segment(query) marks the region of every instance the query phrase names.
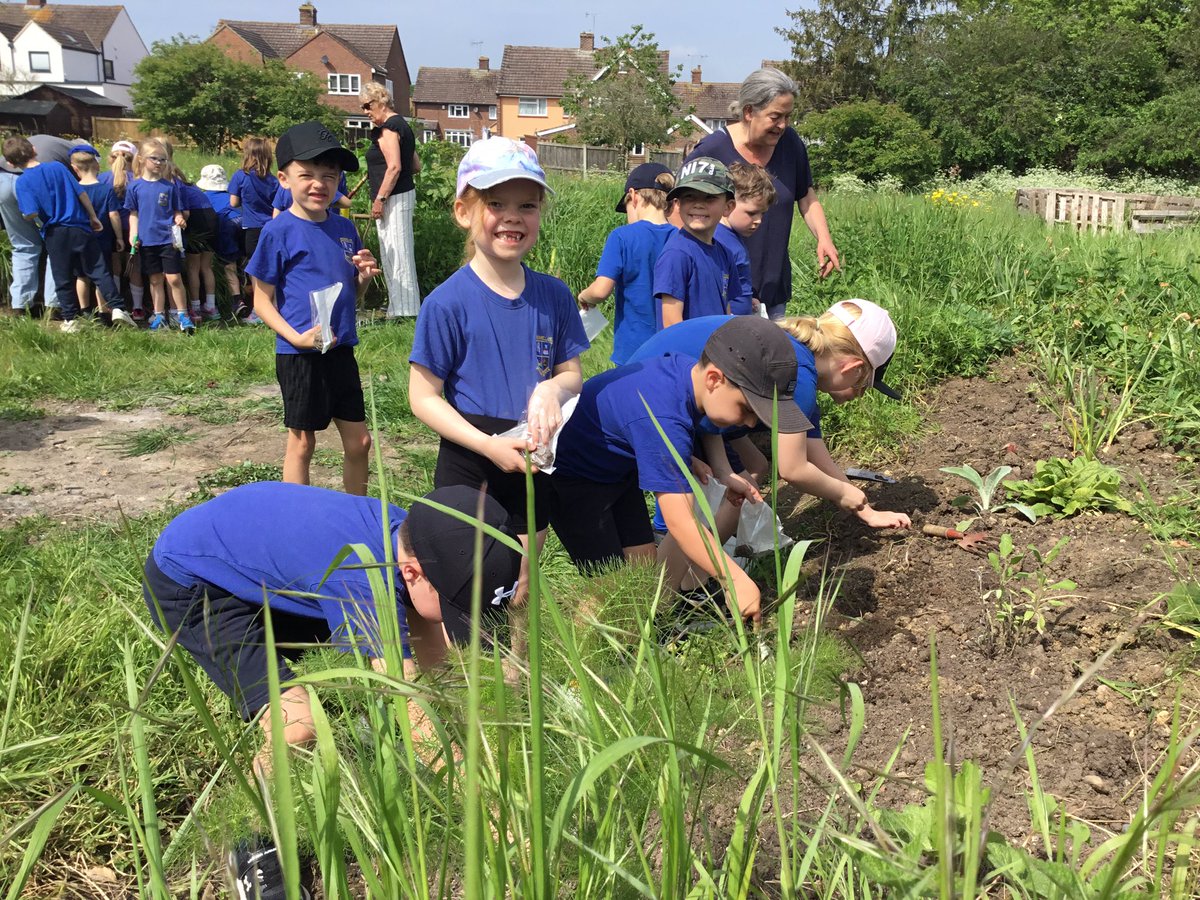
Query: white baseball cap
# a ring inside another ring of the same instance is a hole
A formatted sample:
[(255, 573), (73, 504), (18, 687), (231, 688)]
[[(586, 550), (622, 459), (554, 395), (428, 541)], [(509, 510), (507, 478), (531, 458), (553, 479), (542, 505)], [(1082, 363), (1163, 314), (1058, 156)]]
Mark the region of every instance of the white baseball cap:
[(900, 393), (884, 383), (884, 375), (894, 353), (897, 340), (897, 332), (888, 312), (877, 304), (867, 300), (855, 298), (847, 301), (838, 301), (827, 311), (849, 328), (874, 371), (874, 387), (886, 396), (898, 400), (902, 399)]

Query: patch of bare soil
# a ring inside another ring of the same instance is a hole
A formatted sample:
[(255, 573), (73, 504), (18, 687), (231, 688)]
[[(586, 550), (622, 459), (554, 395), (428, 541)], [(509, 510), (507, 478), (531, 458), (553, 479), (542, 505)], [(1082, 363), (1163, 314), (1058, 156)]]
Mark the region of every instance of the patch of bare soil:
[[(982, 596), (997, 583), (987, 560), (969, 554), (950, 541), (921, 535), (922, 524), (954, 525), (966, 515), (949, 501), (972, 488), (939, 468), (967, 463), (984, 473), (1003, 463), (1015, 468), (1011, 478), (1031, 477), (1036, 460), (1072, 455), (1054, 415), (1037, 400), (1034, 375), (1012, 360), (1001, 363), (987, 379), (951, 380), (935, 392), (928, 415), (934, 427), (895, 469), (899, 484), (871, 486), (867, 492), (873, 507), (910, 512), (914, 529), (904, 533), (872, 532), (850, 517), (828, 522), (828, 557), (842, 580), (832, 627), (861, 654), (861, 669), (847, 677), (861, 685), (867, 705), (866, 729), (854, 759), (860, 781), (881, 770), (908, 733), (880, 802), (897, 806), (922, 799), (923, 765), (931, 759), (930, 638), (936, 638), (942, 709), (957, 760), (975, 760), (994, 789), (991, 827), (1016, 844), (1032, 845), (1031, 828), (1023, 787), (1029, 782), (1023, 759), (1006, 786), (1010, 758), (1020, 741), (1009, 700), (1027, 724), (1038, 717), (1109, 647), (1124, 642), (1098, 675), (1073, 696), (1039, 728), (1032, 742), (1042, 784), (1070, 814), (1103, 829), (1120, 830), (1132, 817), (1167, 740), (1169, 716), (1177, 687), (1192, 710), (1200, 696), (1200, 685), (1185, 641), (1156, 628), (1142, 615), (1175, 581), (1162, 553), (1138, 521), (1118, 514), (1084, 515), (1061, 521), (1044, 519), (1033, 525), (1006, 513), (987, 521), (992, 539), (1008, 531), (1019, 549), (1033, 543), (1045, 553), (1064, 535), (1070, 540), (1049, 569), (1051, 582), (1070, 577), (1078, 586), (1062, 608), (1049, 611), (1045, 632), (1011, 649), (995, 650)], [(1169, 492), (1176, 462), (1148, 430), (1125, 434), (1106, 461), (1121, 468), (1127, 488), (1143, 477), (1154, 494)], [(828, 745), (839, 759), (845, 739), (836, 710), (823, 713)], [(800, 523), (812, 520), (802, 515), (787, 530), (802, 535)]]

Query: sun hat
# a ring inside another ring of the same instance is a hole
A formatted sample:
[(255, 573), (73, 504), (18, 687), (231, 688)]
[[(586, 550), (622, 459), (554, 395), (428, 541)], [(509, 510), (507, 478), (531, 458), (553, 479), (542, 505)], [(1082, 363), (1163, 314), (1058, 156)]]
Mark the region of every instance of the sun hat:
[(533, 181), (549, 192), (553, 193), (546, 180), (545, 173), (538, 161), (535, 151), (526, 144), (503, 137), (491, 137), (473, 142), (459, 165), (457, 174), (456, 197), (461, 197), (468, 185), (482, 191), (511, 180), (521, 179)]
[(138, 153), (138, 149), (135, 144), (127, 140), (119, 140), (113, 144), (110, 151), (110, 155), (119, 152), (125, 152), (136, 157)]
[(708, 157), (698, 157), (684, 163), (680, 170), (674, 187), (667, 195), (668, 200), (674, 199), (682, 190), (692, 190), (711, 195), (726, 194), (732, 199), (735, 193), (733, 183), (727, 168), (721, 161)]
[(784, 434), (808, 431), (812, 425), (793, 401), (797, 380), (797, 363), (792, 341), (779, 325), (757, 316), (736, 316), (715, 331), (705, 344), (704, 355), (725, 375), (726, 379), (741, 389), (753, 411), (762, 423), (770, 425), (774, 414), (774, 397), (778, 398), (777, 432)]
[(663, 174), (671, 174), (671, 169), (660, 163), (648, 162), (635, 167), (628, 175), (623, 193), (615, 208), (618, 213), (626, 213), (626, 199), (630, 190), (637, 190), (647, 189), (662, 190), (655, 180)]
[(228, 190), (228, 179), (224, 168), (218, 164), (210, 164), (203, 167), (195, 186), (201, 190), (223, 192)]
[[(891, 399), (902, 400), (900, 393), (884, 383), (885, 373), (894, 353), (897, 340), (897, 332), (889, 314), (886, 310), (871, 301), (856, 298), (845, 301), (838, 301), (827, 311), (844, 324), (852, 333), (874, 371), (873, 387)], [(860, 312), (856, 319), (852, 305), (858, 307)]]
[(344, 147), (335, 135), (323, 124), (313, 121), (308, 121), (288, 128), (280, 137), (276, 145), (276, 158), (279, 168), (283, 170), (290, 162), (311, 160), (328, 153), (332, 153), (342, 171), (357, 172), (359, 168), (359, 161), (356, 155)]
[[(414, 555), (425, 576), (439, 595), (443, 625), (448, 636), (454, 643), (463, 644), (470, 642), (472, 593), (477, 562), (481, 575), (481, 629), (489, 630), (497, 624), (516, 590), (522, 555), (486, 532), (482, 536), (482, 550), (477, 560), (475, 551), (477, 527), (474, 521), (465, 522), (428, 503), (418, 501), (409, 510), (407, 522)], [(497, 500), (464, 484), (436, 489), (423, 499), (477, 519), (515, 539), (507, 513)]]

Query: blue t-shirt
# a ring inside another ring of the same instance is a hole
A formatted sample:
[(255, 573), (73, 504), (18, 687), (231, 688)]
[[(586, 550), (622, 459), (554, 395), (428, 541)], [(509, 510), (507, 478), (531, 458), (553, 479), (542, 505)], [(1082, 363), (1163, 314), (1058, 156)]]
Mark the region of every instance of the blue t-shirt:
[[(275, 192), (272, 201), (272, 209), (281, 211), (289, 209), (293, 203), (293, 199), (291, 190), (280, 185)], [(331, 207), (345, 196), (344, 192), (340, 188), (336, 191), (332, 200), (329, 205)]]
[[(117, 195), (118, 210), (120, 214), (124, 229), (128, 232), (129, 211), (124, 205), (124, 198)], [(110, 170), (99, 172), (98, 177), (99, 183), (112, 187), (114, 183), (114, 173)]]
[(208, 208), (212, 208), (212, 204), (206, 192), (191, 184), (184, 182), (178, 182), (182, 206), (182, 209), (189, 210)]
[(125, 207), (138, 215), (138, 237), (144, 246), (160, 246), (173, 244), (172, 229), (175, 213), (183, 209), (179, 188), (175, 182), (163, 180), (149, 181), (139, 178), (129, 182), (126, 190)]
[(41, 221), (43, 238), (49, 225), (81, 228), (91, 233), (91, 222), (78, 198), (84, 191), (67, 166), (59, 162), (49, 161), (26, 169), (16, 180), (15, 188), (19, 210), (22, 215), (36, 214)]
[(242, 228), (263, 228), (272, 218), (272, 201), (279, 186), (278, 180), (274, 175), (260, 176), (255, 173), (239, 169), (229, 181), (228, 194), (239, 197), (242, 210)]
[(718, 243), (707, 244), (680, 228), (668, 238), (655, 266), (653, 280), (657, 330), (663, 329), (661, 296), (669, 295), (683, 302), (683, 319), (729, 313), (728, 302), (730, 288), (737, 278), (734, 263), (725, 249)]
[(410, 361), (424, 367), (444, 382), (444, 395), (448, 403), (461, 413), (487, 416), (517, 421), (525, 413), (530, 395), (539, 383), (551, 378), (556, 367), (577, 357), (590, 347), (571, 290), (557, 278), (525, 268), (525, 290), (517, 300), (504, 298), (487, 287), (469, 265), (460, 268), (426, 298), (419, 312)]
[(669, 353), (606, 371), (585, 381), (574, 413), (562, 429), (557, 446), (555, 473), (599, 483), (618, 483), (636, 472), (639, 488), (650, 492), (691, 493), (690, 488), (654, 424), (655, 419), (684, 463), (691, 464), (694, 437), (701, 415), (696, 406), (690, 374), (698, 359), (686, 354)]
[(119, 203), (111, 186), (98, 182), (86, 185), (80, 184), (79, 188), (87, 195), (104, 229), (96, 236), (103, 251), (110, 254), (113, 250), (115, 245), (115, 234), (109, 213), (119, 210)]
[(714, 241), (724, 247), (732, 260), (737, 277), (736, 285), (731, 281), (729, 293), (729, 312), (735, 315), (745, 315), (753, 312), (753, 291), (750, 261), (743, 238), (736, 231), (720, 222), (714, 234)]
[[(796, 203), (805, 197), (813, 184), (812, 172), (805, 144), (793, 128), (789, 127), (785, 131), (765, 167), (777, 192), (776, 201), (766, 212), (758, 229), (746, 239), (754, 287), (753, 294), (770, 309), (785, 305), (791, 299), (791, 270), (788, 246)], [(727, 131), (722, 128), (703, 138), (687, 158), (712, 157), (728, 165), (748, 162), (737, 152)]]
[[(704, 317), (686, 320), (656, 334), (631, 356), (630, 363), (659, 357), (665, 353), (680, 353), (699, 359), (708, 340), (715, 331), (732, 319), (733, 315)], [(821, 438), (820, 411), (817, 401), (817, 375), (814, 356), (807, 346), (789, 334), (797, 360), (797, 379), (794, 397), (796, 404), (812, 426), (807, 433), (808, 438)], [(720, 428), (715, 426), (705, 417), (700, 425), (707, 433), (719, 433), (734, 437), (748, 432), (744, 427)], [(767, 430), (768, 426), (761, 423), (754, 430)]]
[(615, 282), (615, 319), (612, 360), (617, 365), (624, 364), (633, 352), (658, 329), (656, 313), (657, 303), (653, 294), (654, 267), (666, 241), (677, 229), (671, 225), (639, 221), (615, 229), (608, 236), (597, 267), (596, 276), (610, 278)]
[[(304, 221), (289, 211), (270, 221), (263, 228), (257, 248), (246, 266), (245, 273), (275, 287), (275, 302), (281, 315), (293, 328), (302, 333), (313, 327), (310, 292), (338, 284), (342, 287), (332, 309), (331, 326), (339, 347), (358, 344), (356, 330), (357, 270), (350, 258), (363, 247), (355, 226), (343, 217), (330, 215), (322, 222)], [(276, 354), (318, 353), (311, 349), (299, 350), (283, 338), (276, 336)]]
[[(178, 515), (162, 532), (152, 550), (153, 559), (164, 575), (185, 588), (202, 581), (223, 589), (246, 603), (262, 605), (265, 600), (272, 610), (327, 622), (332, 632), (353, 633), (378, 655), (378, 620), (366, 570), (346, 567), (365, 562), (353, 553), (326, 578), (326, 570), (345, 546), (361, 542), (381, 564), (385, 558), (382, 501), (310, 486), (273, 482), (261, 482), (240, 486)], [(389, 525), (394, 557), (396, 534), (407, 512), (389, 505)], [(408, 598), (401, 578), (395, 578), (399, 619), (404, 623), (404, 601)], [(281, 590), (318, 594), (319, 598), (284, 595)]]
[(214, 246), (215, 254), (225, 260), (235, 260), (240, 252), (240, 242), (241, 220), (240, 210), (229, 206), (229, 196), (227, 191), (203, 191), (217, 215), (217, 234)]

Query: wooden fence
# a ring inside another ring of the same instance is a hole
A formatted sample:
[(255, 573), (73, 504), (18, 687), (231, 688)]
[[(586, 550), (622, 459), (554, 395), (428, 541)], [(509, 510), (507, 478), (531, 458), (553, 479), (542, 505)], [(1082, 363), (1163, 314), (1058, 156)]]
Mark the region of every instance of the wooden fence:
[(1078, 230), (1111, 230), (1117, 232), (1128, 230), (1140, 233), (1200, 222), (1200, 198), (1149, 194), (1132, 194), (1092, 191), (1074, 188), (1018, 189), (1016, 199), (1017, 208), (1044, 219), (1048, 225), (1067, 224)]
[(93, 142), (101, 144), (110, 144), (120, 140), (140, 141), (150, 137), (167, 137), (166, 133), (160, 130), (144, 127), (144, 120), (137, 118), (117, 118), (93, 117)]
[(630, 156), (627, 163), (621, 151), (611, 148), (581, 145), (571, 145), (542, 142), (538, 144), (537, 150), (539, 161), (544, 168), (585, 174), (599, 172), (626, 172), (628, 168), (646, 161), (659, 162), (675, 171), (682, 164), (683, 153), (679, 151), (650, 151), (649, 157)]

